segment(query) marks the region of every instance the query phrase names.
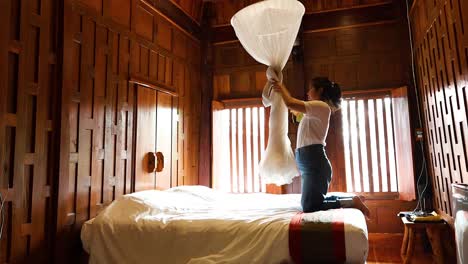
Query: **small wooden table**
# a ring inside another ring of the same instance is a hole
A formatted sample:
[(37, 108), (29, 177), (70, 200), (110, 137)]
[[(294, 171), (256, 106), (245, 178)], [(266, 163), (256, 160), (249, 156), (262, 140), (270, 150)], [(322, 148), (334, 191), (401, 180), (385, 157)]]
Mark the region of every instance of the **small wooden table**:
[(410, 261), (414, 251), (415, 241), (415, 233), (418, 229), (418, 231), (426, 232), (430, 241), (432, 249), (434, 262), (439, 264), (443, 264), (444, 260), (443, 251), (441, 242), (440, 231), (446, 227), (446, 223), (444, 221), (438, 222), (413, 222), (409, 221), (406, 217), (400, 217), (404, 225), (404, 234), (403, 241), (401, 249), (401, 256), (403, 260), (403, 263), (410, 263)]

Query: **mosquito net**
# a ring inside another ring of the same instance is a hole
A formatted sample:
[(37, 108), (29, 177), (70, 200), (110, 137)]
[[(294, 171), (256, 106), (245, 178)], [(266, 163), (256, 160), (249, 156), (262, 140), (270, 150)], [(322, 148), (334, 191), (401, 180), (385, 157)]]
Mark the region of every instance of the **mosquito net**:
[(265, 183), (280, 185), (291, 183), (293, 178), (299, 174), (296, 166), (290, 141), (287, 135), (288, 129), (288, 111), (279, 93), (271, 92), (271, 81), (282, 82), (281, 70), (285, 67), (295, 41), (305, 9), (303, 5), (297, 0), (265, 0), (246, 7), (235, 14), (231, 19), (231, 23), (239, 40), (247, 52), (257, 61), (268, 66), (267, 75), (268, 81), (262, 93), (263, 103), (266, 107), (270, 106), (269, 137), (267, 147), (259, 165), (259, 173)]

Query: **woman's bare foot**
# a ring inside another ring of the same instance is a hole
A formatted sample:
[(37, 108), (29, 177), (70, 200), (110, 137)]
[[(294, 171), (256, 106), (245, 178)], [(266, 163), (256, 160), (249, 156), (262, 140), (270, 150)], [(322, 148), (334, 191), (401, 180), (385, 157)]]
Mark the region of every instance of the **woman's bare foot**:
[(370, 212), (368, 207), (364, 204), (362, 200), (359, 196), (355, 196), (354, 198), (353, 196), (353, 203), (355, 208), (360, 210), (365, 216), (365, 217), (369, 219), (370, 217)]

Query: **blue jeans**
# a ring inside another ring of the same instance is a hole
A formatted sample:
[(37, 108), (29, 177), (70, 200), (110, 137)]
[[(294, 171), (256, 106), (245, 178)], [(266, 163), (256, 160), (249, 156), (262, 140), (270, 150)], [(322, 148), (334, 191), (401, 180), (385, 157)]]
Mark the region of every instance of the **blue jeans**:
[(304, 212), (312, 212), (322, 210), (340, 208), (350, 204), (352, 200), (352, 196), (345, 196), (327, 195), (328, 188), (332, 178), (332, 170), (330, 162), (327, 157), (324, 146), (320, 144), (315, 145), (309, 145), (296, 149), (296, 162), (301, 173), (302, 185), (302, 191), (301, 202)]

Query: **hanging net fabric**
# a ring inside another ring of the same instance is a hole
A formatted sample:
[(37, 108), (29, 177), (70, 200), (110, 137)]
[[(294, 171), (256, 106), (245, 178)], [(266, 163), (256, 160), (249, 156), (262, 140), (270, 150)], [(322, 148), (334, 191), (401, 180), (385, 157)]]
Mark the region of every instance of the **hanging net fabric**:
[(232, 17), (231, 23), (239, 40), (247, 52), (257, 61), (268, 66), (267, 75), (268, 81), (262, 93), (263, 104), (267, 107), (271, 105), (269, 125), (269, 138), (267, 147), (259, 165), (259, 173), (264, 183), (280, 185), (291, 183), (293, 178), (299, 175), (295, 162), (294, 156), (288, 136), (288, 110), (280, 94), (271, 91), (271, 81), (282, 82), (282, 70), (286, 64), (296, 38), (305, 9), (303, 5), (297, 0), (265, 0), (243, 8)]

